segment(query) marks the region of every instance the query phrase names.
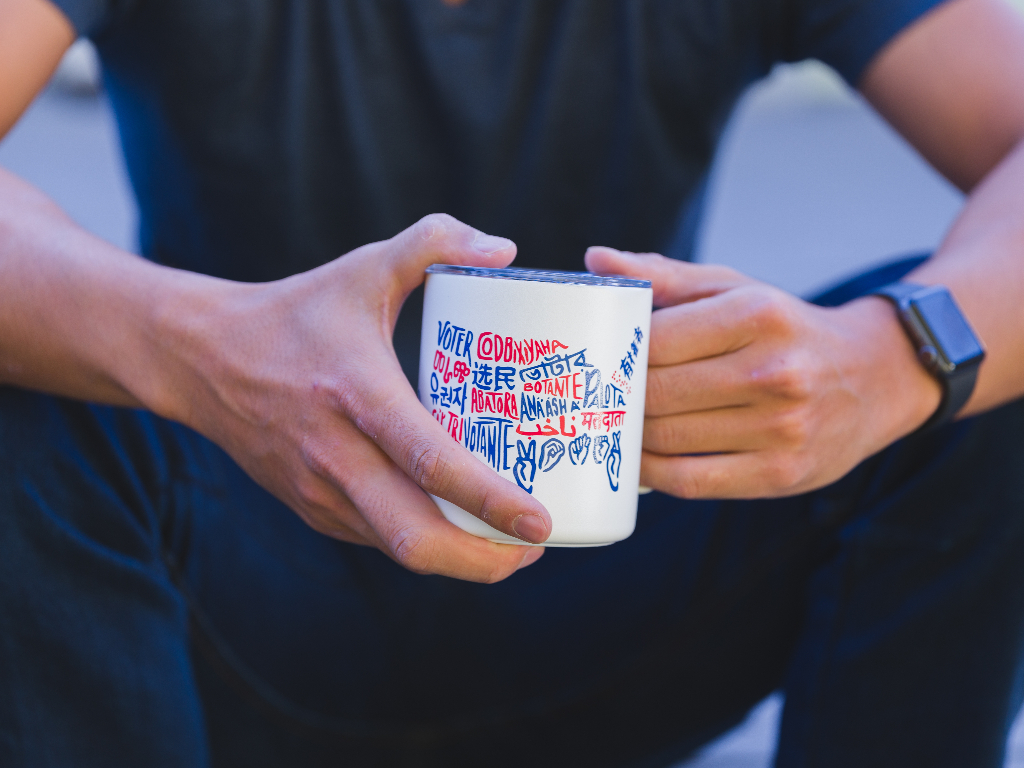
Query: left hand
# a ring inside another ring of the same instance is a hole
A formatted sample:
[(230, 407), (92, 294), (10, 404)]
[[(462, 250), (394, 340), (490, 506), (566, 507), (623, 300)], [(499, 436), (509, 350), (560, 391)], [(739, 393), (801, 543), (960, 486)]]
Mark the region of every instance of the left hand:
[(889, 302), (876, 297), (861, 298), (837, 308), (822, 308), (725, 267), (685, 263), (654, 254), (629, 254), (606, 248), (590, 248), (585, 261), (590, 271), (651, 279), (656, 310), (652, 318), (641, 483), (673, 495), (688, 498), (749, 498), (789, 496), (819, 488), (841, 478), (861, 461), (921, 425), (937, 408), (942, 394), (938, 382), (922, 367)]

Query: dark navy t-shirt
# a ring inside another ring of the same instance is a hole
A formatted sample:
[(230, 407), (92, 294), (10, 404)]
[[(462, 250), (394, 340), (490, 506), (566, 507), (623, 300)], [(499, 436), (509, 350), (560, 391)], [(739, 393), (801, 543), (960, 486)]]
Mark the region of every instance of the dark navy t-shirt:
[(585, 247), (596, 244), (689, 257), (702, 186), (720, 131), (744, 86), (767, 73), (775, 62), (819, 57), (855, 85), (868, 61), (890, 38), (940, 0), (471, 0), (456, 8), (431, 0), (57, 0), (79, 31), (94, 38), (101, 55), (141, 213), (140, 241), (144, 254), (165, 264), (244, 281), (267, 281), (311, 268), (363, 244), (391, 236), (429, 212), (445, 211), (482, 230), (517, 241), (517, 265), (581, 270)]

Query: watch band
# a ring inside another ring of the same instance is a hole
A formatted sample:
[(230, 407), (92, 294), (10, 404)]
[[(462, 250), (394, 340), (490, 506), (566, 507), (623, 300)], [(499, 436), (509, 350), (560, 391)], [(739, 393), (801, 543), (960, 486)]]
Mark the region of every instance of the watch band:
[(937, 410), (922, 428), (929, 429), (950, 422), (969, 400), (973, 392), (976, 382), (979, 364), (961, 367), (961, 375), (943, 378), (944, 391), (942, 400)]
[(901, 312), (905, 310), (902, 303), (907, 300), (914, 294), (927, 287), (921, 284), (906, 282), (895, 282), (873, 290), (872, 294), (877, 295), (890, 300)]
[[(918, 356), (922, 363), (942, 385), (943, 393), (939, 406), (930, 418), (920, 427), (919, 432), (940, 426), (952, 420), (968, 400), (973, 392), (980, 363), (984, 356), (983, 352), (975, 357), (952, 366), (952, 370), (946, 371), (936, 364), (940, 343), (934, 338), (922, 338), (920, 326), (911, 319), (911, 305), (915, 298), (940, 290), (948, 292), (945, 288), (905, 282), (896, 282), (874, 290), (872, 294), (888, 299), (897, 309), (901, 323), (917, 350)], [(974, 334), (966, 320), (957, 307), (956, 311), (969, 333)]]

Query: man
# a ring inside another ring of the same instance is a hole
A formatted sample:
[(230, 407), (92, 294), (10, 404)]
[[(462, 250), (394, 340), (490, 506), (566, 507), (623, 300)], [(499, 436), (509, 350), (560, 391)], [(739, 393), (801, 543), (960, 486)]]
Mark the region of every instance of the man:
[[(0, 175), (0, 511), (0, 752), (6, 765), (669, 765), (740, 718), (751, 704), (780, 685), (787, 696), (777, 765), (1000, 765), (1006, 730), (1024, 690), (1023, 521), (1024, 335), (1024, 23), (997, 0), (843, 0), (584, 3), (504, 0), (234, 4), (4, 0), (0, 4), (0, 131), (13, 124), (77, 34), (92, 35), (102, 55), (140, 208), (143, 261), (87, 235), (21, 180)], [(643, 499), (635, 536), (613, 548), (569, 552), (491, 544), (447, 524), (423, 490), (438, 494), (525, 541), (543, 543), (551, 527), (546, 509), (468, 455), (422, 410), (397, 361), (415, 342), (415, 305), (398, 312), (434, 261), (489, 266), (519, 265), (576, 268), (585, 247), (588, 269), (651, 278), (656, 288), (642, 482), (661, 491)], [(970, 199), (937, 254), (863, 278), (818, 307), (728, 270), (631, 252), (688, 251), (702, 176), (735, 96), (776, 61), (810, 56), (830, 62)], [(889, 300), (863, 294), (900, 278), (948, 288), (988, 351), (960, 421), (917, 433), (953, 391), (922, 365)]]

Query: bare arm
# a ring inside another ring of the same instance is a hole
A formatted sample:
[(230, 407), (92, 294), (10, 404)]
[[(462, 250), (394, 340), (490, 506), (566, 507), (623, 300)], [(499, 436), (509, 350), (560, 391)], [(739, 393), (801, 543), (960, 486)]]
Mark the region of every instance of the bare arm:
[[(153, 290), (154, 268), (138, 258), (118, 250), (81, 230), (39, 191), (0, 168), (0, 346), (0, 383), (15, 384), (80, 398), (121, 405), (141, 405), (124, 384), (118, 363), (138, 357), (138, 350), (129, 347), (128, 328), (139, 325), (138, 316)], [(0, 0), (0, 139), (5, 135), (46, 82), (76, 36), (70, 23), (56, 7), (45, 0)]]
[(1024, 17), (998, 0), (953, 0), (925, 17), (883, 50), (866, 72), (861, 87), (867, 98), (933, 165), (970, 195), (967, 204), (932, 260), (907, 277), (915, 282), (947, 284), (986, 345), (988, 355), (980, 371), (975, 393), (961, 414), (967, 415), (992, 408), (1024, 394), (1024, 211)]
[(96, 402), (137, 407), (147, 401), (166, 413), (168, 393), (160, 394), (160, 378), (146, 373), (153, 370), (147, 339), (139, 332), (154, 323), (153, 312), (172, 285), (183, 289), (203, 282), (203, 278), (162, 268), (120, 250), (82, 230), (38, 190), (0, 168), (0, 285), (5, 286), (0, 301), (0, 382)]
[[(791, 495), (824, 486), (923, 423), (938, 406), (941, 388), (919, 363), (891, 305), (880, 298), (865, 297), (833, 310), (817, 307), (720, 266), (683, 264), (654, 255), (632, 255), (592, 248), (587, 261), (592, 270), (649, 277), (655, 284), (655, 304), (663, 307), (653, 317), (642, 483), (683, 497), (755, 497)], [(866, 96), (944, 174), (970, 193), (969, 201), (934, 258), (909, 276), (913, 281), (948, 285), (988, 349), (973, 396), (961, 414), (979, 413), (1024, 395), (1024, 149), (1024, 20), (997, 0), (954, 0), (932, 11), (893, 40), (872, 62), (861, 83)]]
[[(0, 383), (117, 405), (144, 407), (190, 426), (220, 444), (258, 482), (280, 498), (315, 529), (342, 540), (374, 546), (412, 570), (494, 582), (535, 561), (543, 550), (495, 544), (470, 536), (446, 521), (424, 490), (450, 500), (508, 534), (541, 543), (550, 533), (550, 517), (537, 501), (498, 476), (449, 437), (420, 404), (401, 371), (390, 340), (402, 301), (422, 281), (425, 267), (436, 262), (505, 267), (515, 256), (514, 243), (485, 235), (445, 215), (429, 216), (388, 241), (370, 244), (310, 272), (270, 284), (242, 284), (162, 267), (120, 250), (80, 229), (39, 192), (7, 172), (0, 171)], [(6, 55), (3, 37), (14, 23), (27, 57), (0, 74), (0, 115), (12, 123), (47, 77), (72, 37), (67, 21), (44, 0), (0, 0), (0, 65)]]
[(57, 8), (45, 0), (0, 0), (0, 137), (4, 136), (53, 73), (62, 55), (76, 38), (70, 23)]

